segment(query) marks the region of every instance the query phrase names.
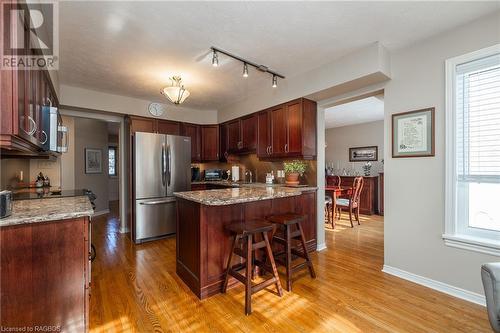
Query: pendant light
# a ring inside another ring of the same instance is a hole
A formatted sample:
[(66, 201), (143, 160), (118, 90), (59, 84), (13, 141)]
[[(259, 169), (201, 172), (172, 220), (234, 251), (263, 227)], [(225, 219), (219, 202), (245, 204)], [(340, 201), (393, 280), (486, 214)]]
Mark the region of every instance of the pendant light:
[(248, 66), (245, 62), (243, 68), (243, 76), (244, 78), (248, 77)]
[(272, 87), (275, 88), (277, 87), (277, 76), (275, 75), (273, 75), (272, 80)]
[(190, 92), (189, 91), (185, 89), (181, 82), (182, 80), (180, 76), (172, 76), (174, 77), (170, 78), (172, 82), (172, 85), (168, 87), (162, 88), (164, 89), (160, 92), (164, 95), (173, 103), (177, 105), (182, 103), (187, 99), (190, 94)]
[(213, 51), (212, 64), (212, 66), (217, 67), (218, 67), (218, 55), (216, 51), (214, 49)]

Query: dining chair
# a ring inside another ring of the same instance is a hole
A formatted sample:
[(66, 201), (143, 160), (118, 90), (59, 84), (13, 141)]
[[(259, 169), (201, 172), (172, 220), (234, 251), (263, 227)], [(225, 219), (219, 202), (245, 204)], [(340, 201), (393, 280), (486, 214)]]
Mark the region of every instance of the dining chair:
[(326, 176), (326, 185), (329, 186), (340, 186), (341, 184), (341, 177), (337, 175), (330, 175)]
[(353, 226), (352, 214), (355, 213), (355, 218), (360, 226), (359, 214), (360, 206), (360, 196), (363, 186), (363, 181), (364, 183), (363, 177), (356, 177), (353, 182), (351, 193), (349, 198), (340, 198), (336, 199), (336, 207), (339, 213), (339, 221), (341, 217), (341, 213), (342, 209), (349, 209), (349, 217), (352, 228)]
[(325, 197), (325, 213), (327, 217), (327, 222), (329, 223), (331, 222), (332, 223), (332, 227), (334, 227), (334, 223), (333, 221), (335, 217), (335, 215), (334, 217), (335, 211), (331, 208), (333, 208), (333, 198), (327, 195)]

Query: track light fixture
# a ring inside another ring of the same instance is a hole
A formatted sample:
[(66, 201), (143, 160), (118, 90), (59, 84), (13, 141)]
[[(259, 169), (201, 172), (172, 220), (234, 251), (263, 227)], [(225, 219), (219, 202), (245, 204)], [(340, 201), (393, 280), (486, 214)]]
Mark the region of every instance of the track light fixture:
[(277, 87), (278, 78), (285, 79), (283, 75), (271, 70), (266, 66), (257, 64), (223, 50), (219, 49), (220, 48), (211, 47), (212, 53), (213, 51), (212, 64), (216, 68), (218, 65), (218, 53), (223, 54), (229, 57), (239, 61), (243, 63), (243, 76), (244, 78), (248, 77), (248, 66), (251, 66), (260, 71), (264, 73), (268, 73), (272, 75), (272, 87)]
[(244, 64), (243, 69), (243, 77), (246, 77), (244, 78), (248, 77), (248, 66), (245, 62)]
[(217, 50), (213, 50), (212, 65), (212, 66), (217, 67), (218, 65), (218, 55), (216, 51)]

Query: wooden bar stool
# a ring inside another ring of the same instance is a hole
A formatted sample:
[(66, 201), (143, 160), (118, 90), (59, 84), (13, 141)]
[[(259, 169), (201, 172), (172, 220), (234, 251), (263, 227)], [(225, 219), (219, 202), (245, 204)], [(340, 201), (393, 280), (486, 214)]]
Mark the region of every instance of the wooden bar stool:
[[(278, 293), (281, 298), (282, 294), (282, 289), (267, 233), (274, 228), (271, 224), (261, 219), (256, 221), (248, 221), (229, 225), (225, 228), (233, 234), (232, 249), (228, 259), (225, 280), (222, 289), (222, 293), (226, 293), (229, 276), (233, 276), (245, 285), (245, 315), (251, 314), (251, 295), (275, 283)], [(262, 271), (267, 271), (271, 273), (272, 277), (252, 286), (252, 280), (254, 265), (259, 267)], [(256, 259), (254, 253), (259, 250), (264, 250), (264, 258), (268, 260), (272, 264), (270, 269), (263, 261)], [(247, 260), (243, 263), (231, 265), (233, 253)], [(239, 274), (239, 271), (245, 268), (245, 275)], [(256, 239), (259, 234), (262, 238), (261, 242)]]
[[(290, 214), (274, 215), (267, 217), (268, 221), (283, 229), (283, 237), (279, 237), (276, 232), (272, 238), (272, 242), (276, 242), (284, 246), (284, 252), (275, 253), (276, 262), (285, 266), (286, 270), (286, 287), (287, 291), (291, 291), (292, 287), (292, 274), (297, 271), (307, 266), (312, 279), (316, 277), (312, 262), (309, 256), (306, 246), (305, 239), (301, 223), (305, 218), (305, 216), (296, 214), (288, 213)], [(305, 261), (292, 267), (292, 255), (305, 259)], [(302, 249), (301, 251), (294, 247), (292, 242), (299, 239)], [(283, 261), (280, 257), (284, 255), (286, 259)], [(296, 226), (294, 231), (292, 230), (293, 226)]]

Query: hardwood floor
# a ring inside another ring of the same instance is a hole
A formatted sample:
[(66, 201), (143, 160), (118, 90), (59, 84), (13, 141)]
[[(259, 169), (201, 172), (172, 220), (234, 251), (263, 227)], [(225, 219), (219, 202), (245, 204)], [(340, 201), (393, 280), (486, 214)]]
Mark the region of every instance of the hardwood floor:
[(346, 214), (335, 230), (327, 229), (326, 234), (328, 250), (312, 253), (317, 278), (312, 280), (305, 269), (295, 282), (291, 293), (285, 291), (282, 298), (264, 290), (254, 295), (252, 302), (253, 312), (251, 316), (244, 316), (244, 290), (242, 285), (229, 291), (226, 295), (220, 294), (200, 302), (175, 274), (175, 239), (171, 238), (135, 246), (126, 235), (118, 233), (120, 223), (112, 212), (108, 217), (104, 216), (93, 220), (93, 242), (97, 249), (97, 257), (92, 266), (91, 332), (331, 332), (491, 332), (484, 308), (406, 281), (381, 272), (383, 261), (383, 221), (381, 217), (361, 216), (361, 225), (350, 229)]

